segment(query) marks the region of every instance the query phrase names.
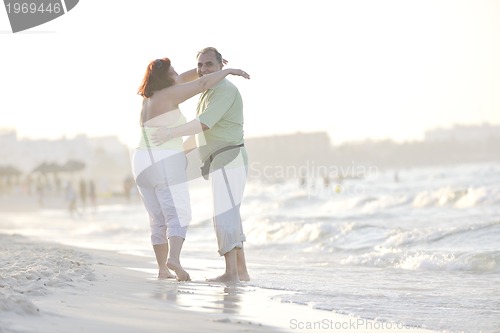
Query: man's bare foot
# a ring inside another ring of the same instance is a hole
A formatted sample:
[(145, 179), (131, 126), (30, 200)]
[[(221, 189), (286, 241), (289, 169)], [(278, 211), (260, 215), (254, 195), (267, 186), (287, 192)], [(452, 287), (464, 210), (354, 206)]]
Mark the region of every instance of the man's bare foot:
[(242, 281), (250, 281), (250, 277), (248, 273), (238, 273), (239, 280)]
[(171, 259), (168, 259), (167, 263), (167, 267), (171, 269), (176, 273), (177, 279), (179, 281), (189, 281), (191, 280), (189, 275), (183, 268), (180, 264), (179, 262), (176, 262)]
[(158, 274), (158, 279), (174, 279), (177, 277), (171, 273), (168, 269), (165, 270), (160, 270)]
[(240, 282), (240, 281), (237, 275), (230, 275), (226, 273), (224, 273), (224, 274), (215, 278), (206, 279), (207, 282), (219, 282), (229, 284), (236, 284)]

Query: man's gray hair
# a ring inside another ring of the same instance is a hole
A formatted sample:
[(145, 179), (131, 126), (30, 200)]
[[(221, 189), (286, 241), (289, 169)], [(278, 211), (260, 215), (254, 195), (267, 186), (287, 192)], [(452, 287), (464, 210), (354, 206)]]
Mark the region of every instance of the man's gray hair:
[(221, 53), (214, 47), (207, 47), (199, 51), (196, 58), (199, 58), (200, 55), (205, 53), (208, 52), (212, 51), (215, 53), (217, 61), (221, 64), (223, 64), (223, 59)]

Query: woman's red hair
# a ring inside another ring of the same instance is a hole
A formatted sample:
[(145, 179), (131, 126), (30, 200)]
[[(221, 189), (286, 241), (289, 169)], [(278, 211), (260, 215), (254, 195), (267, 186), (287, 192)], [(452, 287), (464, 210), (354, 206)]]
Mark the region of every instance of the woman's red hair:
[(150, 97), (157, 91), (171, 86), (175, 84), (175, 80), (168, 75), (171, 64), (170, 59), (166, 58), (161, 59), (157, 59), (151, 62), (148, 66), (145, 74), (141, 84), (138, 90), (138, 94), (146, 98)]

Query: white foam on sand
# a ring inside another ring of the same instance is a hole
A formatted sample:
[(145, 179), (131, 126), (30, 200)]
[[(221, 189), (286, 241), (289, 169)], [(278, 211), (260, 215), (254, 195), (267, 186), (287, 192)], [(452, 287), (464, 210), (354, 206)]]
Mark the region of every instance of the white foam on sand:
[(212, 275), (213, 262), (194, 259), (185, 261), (185, 266), (195, 278), (192, 282), (179, 283), (173, 280), (157, 280), (155, 265), (149, 258), (88, 249), (79, 249), (56, 244), (45, 243), (16, 235), (0, 235), (0, 333), (59, 332), (192, 332), (401, 332), (429, 332), (422, 329), (404, 328), (394, 324), (366, 320), (313, 309), (301, 305), (282, 303), (276, 297), (278, 292), (274, 290), (264, 290), (244, 284), (229, 286), (205, 283), (203, 277)]

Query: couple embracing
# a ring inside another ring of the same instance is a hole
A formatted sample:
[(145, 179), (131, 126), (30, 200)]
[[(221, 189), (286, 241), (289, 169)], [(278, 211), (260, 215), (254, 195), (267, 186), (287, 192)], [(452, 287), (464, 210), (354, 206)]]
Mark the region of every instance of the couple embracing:
[[(150, 220), (151, 240), (159, 269), (158, 278), (176, 278), (180, 281), (187, 281), (191, 279), (180, 263), (180, 254), (191, 217), (191, 209), (188, 185), (186, 153), (194, 149), (198, 150), (203, 165), (202, 174), (211, 183), (213, 206), (213, 222), (217, 240), (219, 254), (225, 258), (226, 267), (224, 274), (206, 281), (230, 283), (249, 280), (243, 247), (245, 239), (240, 214), (240, 206), (246, 181), (248, 161), (243, 138), (243, 105), (241, 96), (236, 86), (226, 79), (226, 75), (235, 75), (250, 79), (249, 74), (239, 69), (222, 69), (227, 62), (215, 48), (209, 47), (200, 51), (197, 56), (197, 68), (181, 74), (177, 73), (168, 58), (157, 59), (149, 64), (138, 92), (144, 98), (140, 118), (141, 130), (141, 141), (133, 156), (133, 171), (137, 186)], [(195, 119), (188, 122), (179, 109), (179, 104), (201, 92)], [(183, 142), (182, 136), (189, 137)]]

